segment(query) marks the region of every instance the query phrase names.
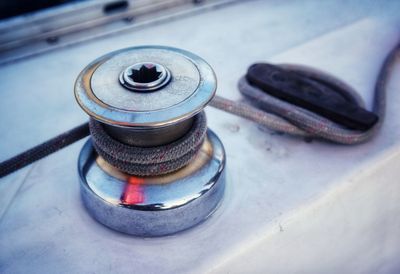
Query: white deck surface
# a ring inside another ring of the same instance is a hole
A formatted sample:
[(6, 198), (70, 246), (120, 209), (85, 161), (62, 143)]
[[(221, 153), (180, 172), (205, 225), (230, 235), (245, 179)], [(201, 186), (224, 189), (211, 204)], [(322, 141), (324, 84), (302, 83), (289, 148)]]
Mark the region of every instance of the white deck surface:
[[(308, 143), (300, 139), (274, 134), (248, 121), (208, 107), (207, 111), (209, 126), (219, 135), (227, 150), (227, 190), (222, 206), (209, 220), (193, 229), (173, 236), (150, 239), (136, 238), (112, 231), (94, 221), (85, 211), (80, 200), (76, 163), (83, 140), (7, 177), (0, 180), (0, 273), (202, 273), (206, 272), (225, 273), (400, 273), (400, 267), (400, 169), (400, 77), (393, 77), (388, 90), (388, 108), (384, 126), (378, 136), (366, 144), (350, 147), (315, 141)], [(265, 61), (306, 64), (329, 72), (354, 86), (370, 106), (375, 78), (382, 60), (390, 48), (400, 40), (400, 1), (392, 1), (347, 3), (343, 1), (249, 1), (197, 15), (56, 51), (20, 62), (0, 67), (0, 160), (4, 160), (88, 119), (76, 103), (73, 94), (73, 83), (80, 70), (88, 63), (104, 53), (133, 45), (156, 44), (175, 46), (195, 52), (209, 62), (218, 75), (218, 94), (233, 99), (241, 98), (236, 86), (237, 80), (252, 62)], [(400, 62), (393, 74), (400, 75)]]

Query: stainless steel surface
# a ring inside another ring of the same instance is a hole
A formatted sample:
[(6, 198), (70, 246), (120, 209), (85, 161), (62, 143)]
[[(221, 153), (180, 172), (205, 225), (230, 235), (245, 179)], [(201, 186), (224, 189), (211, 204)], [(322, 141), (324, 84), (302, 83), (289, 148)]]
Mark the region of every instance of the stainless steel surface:
[(136, 146), (144, 147), (148, 147), (157, 146), (169, 143), (182, 137), (191, 128), (195, 115), (194, 117), (184, 120), (178, 123), (163, 127), (150, 127), (143, 129), (131, 127), (127, 127), (111, 126), (103, 123), (104, 128), (110, 136), (119, 141), (126, 144)]
[[(79, 104), (90, 116), (99, 121), (111, 125), (142, 128), (149, 127), (161, 127), (171, 125), (190, 118), (202, 110), (215, 94), (216, 88), (216, 80), (213, 70), (204, 60), (192, 53), (177, 48), (158, 46), (140, 46), (116, 51), (99, 58), (86, 67), (78, 77), (75, 86), (75, 96)], [(147, 93), (130, 91), (120, 85), (118, 79), (121, 72), (131, 65), (140, 62), (151, 62), (158, 63), (166, 67), (171, 72), (171, 80), (169, 84), (157, 92)]]
[[(119, 80), (121, 85), (128, 89), (135, 91), (154, 91), (161, 88), (170, 82), (171, 76), (169, 70), (162, 65), (152, 62), (141, 62), (130, 66), (120, 73)], [(140, 79), (142, 78), (150, 78), (148, 79)]]
[(175, 233), (191, 227), (203, 221), (212, 214), (220, 202), (223, 195), (225, 184), (225, 152), (222, 144), (216, 135), (209, 130), (207, 139), (195, 159), (187, 166), (171, 174), (154, 177), (141, 177), (129, 176), (119, 172), (96, 155), (90, 140), (86, 142), (79, 156), (78, 167), (81, 184), (81, 193), (85, 206), (94, 218), (105, 225), (118, 231), (139, 236), (160, 236)]
[[(140, 46), (117, 51), (101, 57), (85, 68), (76, 81), (75, 96), (81, 107), (91, 116), (104, 124), (107, 131), (114, 138), (130, 145), (150, 147), (168, 143), (177, 140), (191, 128), (194, 115), (201, 111), (214, 95), (216, 88), (216, 79), (211, 67), (199, 57), (189, 52), (174, 48), (158, 46)], [(191, 162), (178, 170), (163, 176), (141, 177), (124, 174), (95, 154), (90, 140), (83, 148), (78, 161), (78, 166), (81, 182), (81, 195), (87, 209), (96, 220), (115, 230), (138, 236), (159, 236), (171, 234), (191, 227), (206, 219), (215, 209), (222, 198), (224, 187), (223, 173), (225, 165), (225, 154), (221, 143), (214, 133), (209, 132), (208, 137), (199, 151)]]
[[(125, 49), (109, 54), (106, 58), (101, 57), (102, 60), (97, 62), (99, 65), (95, 67), (90, 79), (90, 89), (87, 93), (92, 92), (100, 101), (109, 106), (118, 110), (128, 111), (136, 113), (136, 116), (143, 116), (141, 112), (155, 112), (164, 109), (171, 108), (191, 97), (199, 88), (201, 73), (197, 68), (195, 61), (189, 60), (190, 56), (186, 57), (184, 52), (177, 49), (159, 46), (143, 46), (133, 48)], [(171, 82), (162, 89), (152, 93), (132, 92), (121, 86), (118, 82), (121, 73), (126, 71), (132, 64), (145, 62), (151, 62), (160, 64), (168, 69), (172, 75)], [(208, 102), (210, 96), (212, 96), (215, 90), (215, 84), (209, 83), (214, 85), (207, 94), (207, 90), (203, 101)], [(89, 66), (85, 71), (89, 71), (93, 68)], [(205, 81), (215, 81), (215, 79), (206, 79)], [(148, 124), (154, 123), (151, 119)], [(130, 119), (134, 121), (137, 119)]]

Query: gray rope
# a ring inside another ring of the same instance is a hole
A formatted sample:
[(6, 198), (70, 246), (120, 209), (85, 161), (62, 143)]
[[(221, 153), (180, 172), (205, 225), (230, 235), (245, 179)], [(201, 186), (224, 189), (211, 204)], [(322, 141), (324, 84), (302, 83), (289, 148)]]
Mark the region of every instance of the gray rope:
[[(343, 127), (327, 119), (307, 110), (288, 103), (267, 94), (248, 83), (245, 77), (241, 78), (238, 85), (240, 92), (253, 104), (263, 110), (263, 111), (247, 104), (236, 102), (217, 96), (211, 101), (210, 105), (217, 108), (237, 115), (252, 120), (273, 130), (299, 136), (315, 137), (324, 139), (341, 144), (357, 144), (362, 143), (373, 137), (382, 125), (384, 118), (386, 106), (386, 86), (392, 70), (400, 51), (400, 45), (397, 45), (389, 54), (383, 63), (376, 83), (374, 101), (373, 112), (379, 116), (379, 121), (370, 129), (366, 131), (351, 130)], [(304, 67), (291, 65), (281, 65), (281, 68), (295, 72), (305, 77), (308, 77), (333, 86), (351, 101), (363, 105), (362, 101), (354, 90), (342, 82), (333, 77), (315, 70), (308, 69)]]
[(109, 136), (104, 129), (101, 123), (91, 119), (89, 123), (89, 126), (94, 146), (99, 155), (103, 157), (106, 161), (115, 167), (126, 173), (138, 176), (152, 176), (170, 173), (179, 169), (188, 164), (195, 156), (203, 144), (207, 129), (206, 117), (204, 111), (195, 116), (192, 128), (181, 138), (171, 143), (164, 145), (152, 147), (140, 147), (127, 145), (116, 140)]

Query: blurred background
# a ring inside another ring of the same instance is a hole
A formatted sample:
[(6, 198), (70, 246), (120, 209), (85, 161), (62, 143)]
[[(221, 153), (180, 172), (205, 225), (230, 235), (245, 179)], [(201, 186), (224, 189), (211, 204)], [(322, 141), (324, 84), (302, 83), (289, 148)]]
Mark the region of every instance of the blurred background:
[(66, 0), (39, 0), (35, 1), (21, 0), (16, 0), (14, 1), (0, 1), (0, 19), (10, 18), (11, 17), (32, 12), (43, 9), (74, 1)]

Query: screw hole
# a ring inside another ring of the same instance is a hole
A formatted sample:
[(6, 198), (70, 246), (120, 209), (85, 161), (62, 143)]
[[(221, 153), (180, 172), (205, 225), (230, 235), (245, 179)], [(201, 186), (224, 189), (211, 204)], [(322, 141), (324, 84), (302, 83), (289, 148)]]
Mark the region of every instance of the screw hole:
[(108, 15), (109, 14), (117, 13), (120, 12), (124, 11), (128, 8), (129, 4), (128, 1), (117, 1), (108, 4), (103, 7), (103, 13)]
[(50, 37), (46, 38), (46, 42), (49, 44), (55, 44), (59, 42), (59, 37), (55, 36)]

